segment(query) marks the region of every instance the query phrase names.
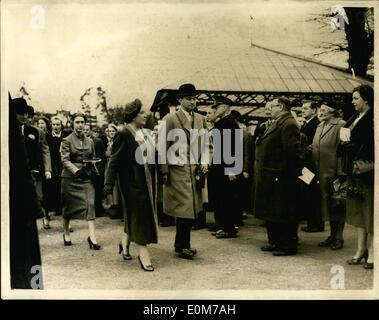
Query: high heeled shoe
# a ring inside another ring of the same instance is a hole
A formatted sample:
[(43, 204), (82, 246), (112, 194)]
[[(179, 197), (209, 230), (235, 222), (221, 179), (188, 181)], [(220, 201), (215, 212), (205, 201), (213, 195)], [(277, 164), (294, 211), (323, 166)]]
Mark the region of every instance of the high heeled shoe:
[(123, 253), (122, 254), (122, 256), (124, 260), (132, 260), (132, 257), (129, 252), (129, 243), (127, 246), (127, 252), (125, 255), (123, 252), (123, 248), (122, 243), (119, 243), (119, 254)]
[(71, 239), (70, 241), (66, 241), (65, 236), (65, 234), (63, 234), (64, 246), (71, 246), (72, 244)]
[(368, 250), (364, 250), (366, 251), (358, 258), (355, 258), (347, 260), (347, 264), (350, 265), (358, 265), (360, 264), (362, 259), (364, 259), (366, 264), (368, 257)]
[(87, 239), (89, 246), (89, 248), (94, 250), (98, 250), (102, 247), (100, 245), (96, 244), (91, 241), (90, 237), (87, 238)]
[(154, 271), (154, 267), (151, 265), (146, 265), (148, 266), (143, 265), (142, 261), (141, 260), (139, 255), (138, 258), (138, 259), (142, 269), (145, 271), (149, 272), (153, 272)]

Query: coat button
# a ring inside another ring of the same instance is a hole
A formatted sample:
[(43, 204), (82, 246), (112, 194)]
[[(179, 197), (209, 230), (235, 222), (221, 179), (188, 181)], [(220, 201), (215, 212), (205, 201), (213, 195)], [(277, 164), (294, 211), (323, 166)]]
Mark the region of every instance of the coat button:
[(278, 180), (278, 178), (275, 178), (275, 182), (279, 181)]

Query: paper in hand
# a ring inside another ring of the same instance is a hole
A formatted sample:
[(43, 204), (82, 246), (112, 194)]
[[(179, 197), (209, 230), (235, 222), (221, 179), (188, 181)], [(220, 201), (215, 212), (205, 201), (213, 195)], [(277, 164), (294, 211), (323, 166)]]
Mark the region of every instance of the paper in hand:
[(315, 176), (316, 175), (307, 168), (305, 166), (302, 170), (302, 175), (298, 177), (299, 179), (303, 181), (307, 184), (309, 185)]
[(344, 127), (340, 128), (340, 140), (343, 142), (348, 142), (350, 141), (351, 131), (349, 128), (342, 128)]

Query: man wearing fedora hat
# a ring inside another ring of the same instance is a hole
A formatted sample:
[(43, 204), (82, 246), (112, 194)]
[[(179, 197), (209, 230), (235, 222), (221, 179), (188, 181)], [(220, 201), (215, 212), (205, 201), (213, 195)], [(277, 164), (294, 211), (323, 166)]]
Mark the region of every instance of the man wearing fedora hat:
[[(35, 180), (35, 184), (39, 200), (42, 202), (43, 198), (42, 189), (42, 179), (51, 180), (51, 160), (50, 153), (45, 134), (38, 128), (28, 124), (28, 120), (29, 116), (34, 114), (34, 109), (30, 106), (29, 106), (24, 98), (16, 98), (12, 100), (12, 107), (15, 108), (16, 115), (21, 127), (21, 132), (23, 137), (28, 158), (29, 167)], [(49, 229), (48, 221), (44, 221), (44, 228)], [(49, 220), (47, 216), (45, 220)]]
[[(163, 176), (163, 208), (165, 213), (176, 218), (176, 226), (175, 251), (180, 258), (188, 259), (192, 259), (196, 253), (195, 249), (191, 248), (190, 239), (191, 229), (197, 216), (202, 210), (203, 205), (201, 188), (196, 182), (196, 171), (198, 167), (205, 173), (207, 169), (206, 165), (198, 165), (190, 163), (191, 154), (191, 150), (195, 146), (201, 146), (201, 137), (197, 136), (195, 140), (190, 139), (190, 135), (194, 130), (206, 129), (206, 118), (198, 113), (193, 113), (196, 107), (197, 97), (197, 92), (194, 85), (188, 83), (180, 86), (177, 94), (177, 98), (180, 103), (180, 109), (174, 113), (166, 115), (163, 120), (166, 129), (165, 134), (169, 134), (171, 130), (180, 129), (185, 132), (187, 146), (185, 155), (186, 159), (180, 164), (176, 164), (168, 162), (163, 164), (161, 168)], [(175, 143), (172, 141), (167, 141), (167, 135), (162, 139), (166, 139), (166, 151)]]

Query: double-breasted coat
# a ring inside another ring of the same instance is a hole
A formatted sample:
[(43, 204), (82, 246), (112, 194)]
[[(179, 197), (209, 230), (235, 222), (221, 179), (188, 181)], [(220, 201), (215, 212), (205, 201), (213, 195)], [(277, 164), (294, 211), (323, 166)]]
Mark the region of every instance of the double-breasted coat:
[(143, 147), (139, 148), (140, 145), (139, 136), (128, 124), (116, 137), (113, 143), (111, 155), (108, 162), (105, 184), (109, 190), (113, 189), (117, 179), (120, 189), (121, 199), (124, 216), (124, 231), (128, 234), (130, 241), (143, 245), (158, 242), (157, 231), (157, 224), (155, 200), (153, 189), (153, 183), (148, 163), (139, 163), (138, 159), (142, 159), (142, 155)]
[[(182, 161), (175, 163), (168, 158), (166, 162), (162, 164), (161, 169), (163, 174), (167, 173), (169, 178), (168, 183), (163, 186), (163, 209), (166, 214), (175, 217), (191, 219), (195, 219), (198, 213), (202, 211), (203, 202), (202, 199), (202, 189), (196, 187), (195, 172), (196, 164), (190, 164), (190, 157), (191, 147), (197, 146), (199, 154), (209, 147), (209, 141), (206, 136), (206, 133), (197, 131), (199, 134), (192, 135), (191, 141), (191, 145), (186, 136), (190, 134), (192, 128), (198, 130), (202, 129), (206, 130), (206, 118), (198, 113), (194, 112), (194, 120), (192, 125), (181, 108), (175, 113), (166, 115), (163, 119), (163, 126), (160, 126), (158, 138), (158, 143), (166, 143), (165, 153), (170, 154), (166, 152), (172, 147), (174, 143), (182, 144), (180, 148), (187, 152), (182, 154)], [(185, 136), (177, 141), (168, 141), (167, 137), (172, 129), (180, 129), (184, 130)]]
[(269, 125), (264, 134), (257, 139), (256, 144), (254, 170), (254, 210), (256, 217), (267, 221), (280, 223), (295, 222), (298, 216), (297, 207), (297, 199), (299, 184), (298, 177), (301, 171), (301, 161), (299, 156), (300, 138), (300, 132), (297, 124), (290, 112), (286, 112), (270, 125)]
[(333, 182), (339, 175), (343, 175), (341, 165), (341, 158), (337, 157), (337, 147), (340, 142), (339, 135), (340, 129), (346, 122), (338, 118), (332, 118), (327, 125), (324, 120), (318, 125), (312, 144), (312, 160), (313, 164), (319, 184), (321, 197), (321, 210), (323, 221), (329, 220), (334, 221), (344, 221), (345, 217), (343, 210), (331, 210), (331, 197), (333, 190)]

